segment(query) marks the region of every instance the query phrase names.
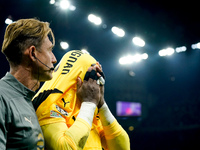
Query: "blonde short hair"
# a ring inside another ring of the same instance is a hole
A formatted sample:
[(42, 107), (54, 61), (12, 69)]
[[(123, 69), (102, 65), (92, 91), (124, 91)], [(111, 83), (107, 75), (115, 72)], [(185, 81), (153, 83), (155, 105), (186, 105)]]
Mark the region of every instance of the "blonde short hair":
[(43, 40), (48, 36), (53, 45), (55, 45), (55, 42), (54, 35), (50, 27), (48, 22), (43, 22), (38, 20), (34, 18), (30, 18), (32, 19), (21, 19), (7, 26), (4, 37), (4, 39), (2, 47), (2, 53), (4, 53), (9, 62), (13, 63), (16, 65), (20, 64), (22, 60), (22, 55), (24, 51), (25, 50), (29, 47), (33, 45), (37, 48), (35, 49), (39, 49), (42, 44)]

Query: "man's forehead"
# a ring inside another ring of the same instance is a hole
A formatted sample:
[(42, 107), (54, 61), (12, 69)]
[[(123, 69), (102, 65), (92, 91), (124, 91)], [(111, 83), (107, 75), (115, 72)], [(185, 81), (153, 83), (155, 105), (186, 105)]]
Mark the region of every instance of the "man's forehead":
[(49, 48), (53, 48), (54, 46), (53, 39), (49, 39), (51, 38), (48, 36), (47, 36), (49, 43), (50, 47), (49, 45)]
[(50, 42), (53, 44), (53, 38), (51, 32), (47, 35), (47, 36)]
[(48, 48), (51, 49), (54, 47), (54, 46), (50, 40), (49, 41)]
[(50, 41), (48, 37), (46, 37), (43, 42), (43, 46), (44, 46), (49, 49), (53, 47), (54, 47), (53, 43)]

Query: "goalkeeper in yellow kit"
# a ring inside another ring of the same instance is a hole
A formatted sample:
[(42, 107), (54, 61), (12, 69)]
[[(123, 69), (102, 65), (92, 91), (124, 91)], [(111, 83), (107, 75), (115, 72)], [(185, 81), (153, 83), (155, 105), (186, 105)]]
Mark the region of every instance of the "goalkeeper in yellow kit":
[(44, 135), (47, 150), (88, 150), (102, 150), (102, 148), (106, 150), (130, 150), (130, 143), (129, 138), (126, 132), (119, 124), (110, 111), (104, 99), (104, 86), (99, 84), (99, 76), (104, 77), (101, 67), (93, 57), (78, 50), (74, 50), (65, 54), (58, 65), (57, 65), (53, 74), (53, 79), (44, 83), (44, 84), (33, 99), (33, 104), (41, 127)]

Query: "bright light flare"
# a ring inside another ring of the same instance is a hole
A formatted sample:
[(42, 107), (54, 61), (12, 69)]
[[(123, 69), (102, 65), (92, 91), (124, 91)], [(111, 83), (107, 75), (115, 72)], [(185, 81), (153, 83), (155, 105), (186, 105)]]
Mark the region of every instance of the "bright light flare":
[(112, 27), (111, 31), (115, 34), (120, 37), (124, 37), (125, 33), (124, 30), (115, 26), (113, 27)]
[(186, 46), (181, 46), (183, 47), (178, 47), (175, 49), (177, 53), (183, 52), (187, 50)]
[(146, 53), (144, 53), (141, 55), (142, 59), (146, 59), (145, 60), (148, 58), (148, 54)]
[(192, 49), (200, 49), (200, 41), (199, 43), (193, 44), (191, 45)]
[(54, 3), (55, 5), (55, 0), (50, 0), (49, 3), (53, 5)]
[(95, 14), (92, 14), (88, 15), (88, 20), (96, 25), (100, 25), (102, 22), (101, 18), (97, 16), (93, 15)]
[(65, 10), (69, 8), (70, 6), (70, 2), (67, 0), (61, 0), (60, 3), (60, 5), (61, 9)]
[(169, 47), (170, 48), (164, 49), (163, 49), (158, 52), (160, 56), (169, 56), (173, 54), (174, 54), (175, 50), (174, 49)]
[(65, 50), (66, 49), (70, 46), (69, 45), (67, 42), (62, 42), (64, 41), (60, 42), (60, 44), (61, 48)]
[(9, 24), (13, 23), (13, 20), (9, 18), (8, 17), (5, 21), (5, 24), (9, 25)]
[(132, 64), (133, 62), (133, 56), (129, 55), (128, 56), (122, 57), (119, 59), (119, 63), (122, 65), (127, 64)]
[(123, 65), (131, 64), (135, 62), (139, 62), (144, 59), (147, 59), (148, 58), (148, 54), (146, 53), (141, 54), (129, 55), (128, 55), (120, 58), (119, 61), (120, 64)]
[(133, 61), (135, 62), (139, 62), (143, 59), (142, 58), (141, 56), (143, 55), (137, 54), (133, 56)]
[(87, 50), (83, 48), (82, 50), (81, 48), (81, 52), (83, 52), (85, 54), (90, 54)]
[(161, 50), (157, 53), (161, 56), (166, 56), (167, 54), (166, 55), (166, 50), (164, 49)]
[(76, 9), (76, 7), (72, 5), (70, 5), (69, 8), (71, 11), (75, 11)]
[(133, 43), (138, 46), (143, 47), (145, 46), (145, 41), (142, 39), (138, 37), (134, 37), (132, 40)]

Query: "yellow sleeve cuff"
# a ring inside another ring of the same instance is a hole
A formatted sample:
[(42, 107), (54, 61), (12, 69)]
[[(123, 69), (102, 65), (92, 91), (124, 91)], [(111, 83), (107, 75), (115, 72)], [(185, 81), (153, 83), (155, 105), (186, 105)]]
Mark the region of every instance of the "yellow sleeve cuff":
[(116, 119), (113, 123), (107, 126), (103, 126), (105, 136), (107, 140), (113, 139), (114, 138), (120, 135), (123, 130), (123, 129), (119, 123), (118, 123)]

